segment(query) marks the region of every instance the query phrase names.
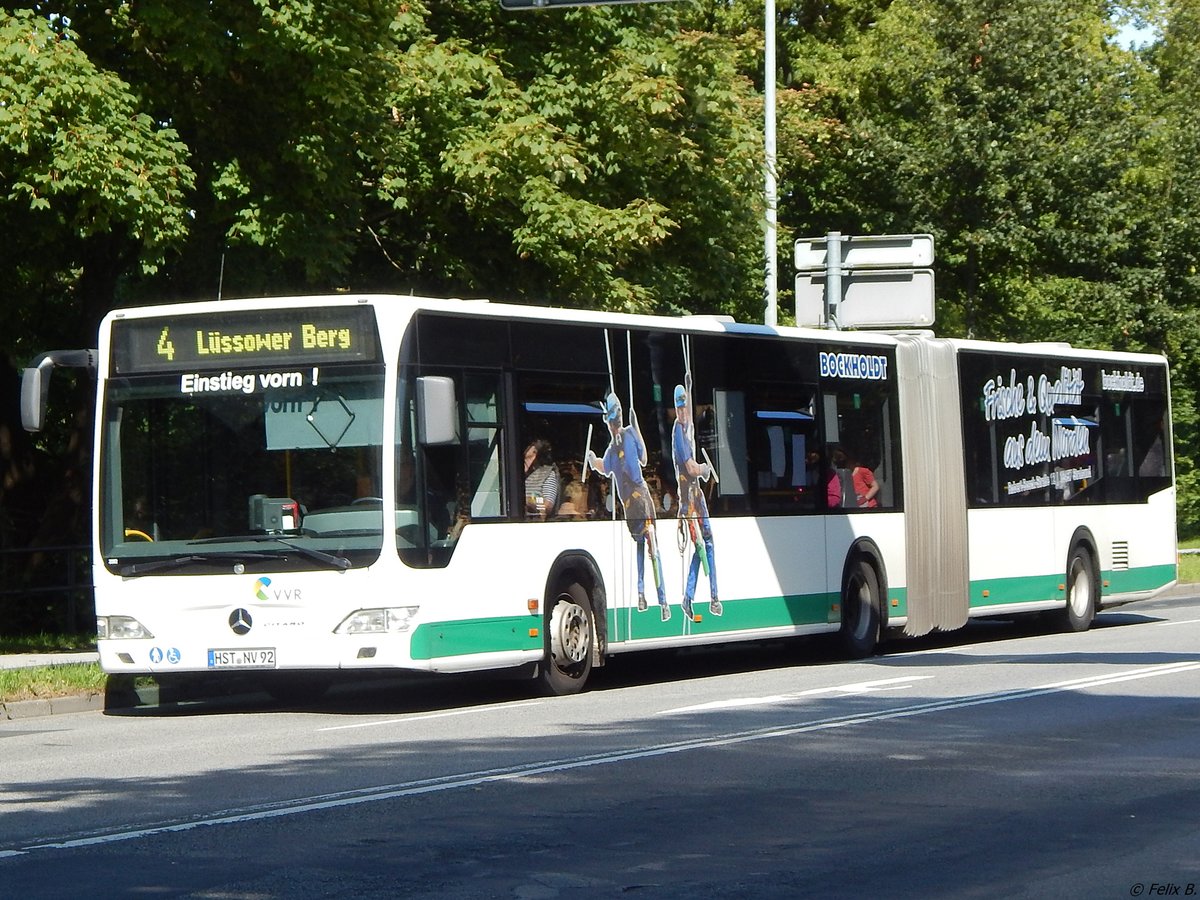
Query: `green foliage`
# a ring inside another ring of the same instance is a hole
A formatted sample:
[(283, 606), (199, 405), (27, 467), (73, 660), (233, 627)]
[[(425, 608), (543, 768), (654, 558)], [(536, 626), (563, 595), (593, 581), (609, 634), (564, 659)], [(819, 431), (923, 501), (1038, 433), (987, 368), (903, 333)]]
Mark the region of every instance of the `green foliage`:
[[(188, 199), (193, 231), (172, 274), (176, 292), (191, 297), (210, 294), (216, 290), (222, 252), (231, 251), (226, 277), (226, 294), (276, 292), (282, 289), (327, 289), (344, 282), (358, 239), (366, 200), (363, 187), (372, 143), (383, 122), (381, 96), (396, 5), (380, 0), (345, 0), (331, 7), (302, 0), (215, 0), (209, 3), (142, 2), (82, 2), (53, 4), (70, 19), (94, 61), (136, 83), (143, 102), (157, 119), (171, 122), (186, 143), (197, 177), (196, 190)], [(154, 296), (164, 288), (161, 281), (128, 288), (133, 297)]]
[(744, 311), (758, 303), (754, 286), (759, 133), (751, 118), (756, 104), (748, 81), (737, 73), (735, 45), (715, 35), (672, 29), (670, 15), (601, 9), (519, 17), (496, 14), (495, 4), (471, 3), (472, 16), (442, 8), (423, 19), (428, 30), (400, 54), (389, 105), (394, 126), (384, 146), (378, 198), (390, 207), (376, 228), (379, 244), (397, 271), (414, 275), (418, 289), (540, 302), (631, 310)]
[[(1197, 260), (1200, 184), (1193, 162), (1200, 153), (1200, 121), (1194, 99), (1200, 86), (1200, 4), (1186, 0), (1113, 5), (1095, 0), (1035, 0), (1020, 4), (961, 0), (860, 1), (825, 6), (820, 23), (804, 19), (808, 4), (789, 4), (792, 20), (812, 22), (783, 34), (791, 58), (784, 66), (817, 84), (797, 86), (818, 93), (817, 109), (838, 125), (820, 131), (828, 151), (809, 159), (793, 151), (782, 158), (789, 224), (800, 233), (932, 232), (936, 238), (939, 332), (1002, 339), (1066, 340), (1079, 345), (1165, 352), (1172, 360), (1181, 532), (1200, 531), (1195, 398), (1200, 376)], [(1122, 15), (1159, 27), (1164, 39), (1139, 55), (1115, 44), (1116, 23)]]
[(191, 171), (181, 162), (186, 149), (173, 130), (157, 126), (149, 116), (140, 111), (128, 85), (110, 73), (99, 71), (79, 48), (74, 36), (25, 10), (0, 20), (0, 97), (0, 157), (3, 161), (3, 200), (14, 207), (28, 209), (30, 222), (48, 221), (44, 228), (83, 238), (120, 228), (144, 247), (143, 265), (149, 268), (162, 261), (163, 248), (183, 238), (186, 228), (180, 201), (191, 185)]
[(938, 240), (939, 316), (947, 325), (983, 336), (1046, 337), (1022, 317), (1031, 301), (1011, 292), (1012, 286), (1053, 276), (1081, 283), (1111, 279), (1127, 246), (1131, 199), (1119, 191), (1139, 130), (1124, 71), (1128, 55), (1111, 43), (1100, 5), (1088, 0), (1067, 3), (1048, 0), (999, 6), (966, 0), (910, 0), (892, 4), (860, 45), (861, 56), (839, 71), (842, 92), (855, 100), (847, 119), (855, 135), (850, 153), (860, 177), (855, 188), (832, 201), (834, 212), (867, 222), (874, 231), (931, 231)]
[[(35, 338), (58, 329), (61, 323), (93, 318), (74, 293), (85, 273), (82, 266), (100, 249), (132, 271), (154, 272), (187, 233), (186, 194), (193, 186), (193, 173), (186, 162), (186, 149), (173, 129), (165, 127), (144, 112), (132, 87), (117, 75), (94, 65), (73, 32), (27, 10), (0, 14), (0, 209), (13, 266), (5, 266), (0, 282), (8, 299), (3, 314), (6, 331), (18, 337), (7, 349), (25, 355), (41, 350)], [(58, 295), (71, 305), (66, 316), (47, 315), (41, 301)], [(93, 341), (84, 331), (62, 336), (70, 342)]]

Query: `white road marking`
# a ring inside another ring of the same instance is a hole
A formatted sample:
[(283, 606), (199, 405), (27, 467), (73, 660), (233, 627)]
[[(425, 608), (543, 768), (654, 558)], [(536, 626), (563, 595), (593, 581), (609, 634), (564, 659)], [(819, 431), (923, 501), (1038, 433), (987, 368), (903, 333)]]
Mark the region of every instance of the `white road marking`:
[(446, 776), (302, 798), (220, 812), (182, 822), (144, 827), (129, 827), (103, 833), (0, 850), (0, 860), (30, 853), (84, 848), (166, 834), (184, 832), (203, 827), (244, 823), (471, 787), (686, 752), (830, 730), (1003, 702), (1022, 700), (1146, 678), (1200, 671), (1200, 660), (1146, 667), (1033, 687), (926, 702), (898, 708), (821, 719), (565, 759)]
[(328, 727), (317, 729), (317, 733), (367, 728), (425, 721), (435, 719), (461, 716), (516, 707), (525, 708), (540, 705), (543, 701), (519, 701), (514, 703), (496, 704), (438, 713), (408, 716), (400, 718), (381, 720)]
[(733, 698), (660, 711), (657, 715), (670, 715), (721, 710), (754, 706), (771, 706), (784, 704), (806, 697), (830, 694), (855, 695), (876, 692), (882, 690), (894, 690), (909, 686), (915, 681), (928, 679), (934, 677), (927, 675), (909, 676), (838, 686), (811, 689), (799, 692), (759, 697)]

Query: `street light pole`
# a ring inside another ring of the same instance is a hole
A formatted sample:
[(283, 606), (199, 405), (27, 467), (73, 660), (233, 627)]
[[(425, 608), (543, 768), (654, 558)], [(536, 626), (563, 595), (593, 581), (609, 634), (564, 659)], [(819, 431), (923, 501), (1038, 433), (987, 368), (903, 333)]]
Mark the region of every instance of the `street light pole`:
[(777, 212), (775, 90), (776, 67), (775, 26), (775, 0), (766, 0), (764, 36), (765, 40), (764, 89), (765, 193), (765, 296), (766, 304), (764, 320), (766, 325), (773, 327), (777, 325)]

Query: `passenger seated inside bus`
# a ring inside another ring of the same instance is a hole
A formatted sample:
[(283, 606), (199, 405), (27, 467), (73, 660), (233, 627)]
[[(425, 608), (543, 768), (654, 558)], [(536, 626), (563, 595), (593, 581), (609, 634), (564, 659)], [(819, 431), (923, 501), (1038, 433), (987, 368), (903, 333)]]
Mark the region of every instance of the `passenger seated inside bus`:
[(583, 520), (587, 518), (588, 514), (587, 491), (581, 480), (573, 479), (567, 482), (563, 490), (563, 501), (559, 506), (555, 518), (559, 520)]
[(551, 445), (548, 441), (539, 438), (532, 441), (527, 447), (524, 454), (525, 498), (526, 517), (544, 520), (553, 517), (558, 506), (559, 492), (559, 473), (552, 459)]
[(837, 509), (843, 505), (842, 482), (836, 470), (826, 462), (824, 455), (818, 450), (813, 449), (808, 452), (806, 458), (806, 491), (814, 498), (810, 501), (817, 508)]
[(876, 508), (880, 505), (877, 497), (880, 487), (871, 467), (863, 461), (861, 457), (852, 455), (848, 466), (856, 503), (859, 508)]

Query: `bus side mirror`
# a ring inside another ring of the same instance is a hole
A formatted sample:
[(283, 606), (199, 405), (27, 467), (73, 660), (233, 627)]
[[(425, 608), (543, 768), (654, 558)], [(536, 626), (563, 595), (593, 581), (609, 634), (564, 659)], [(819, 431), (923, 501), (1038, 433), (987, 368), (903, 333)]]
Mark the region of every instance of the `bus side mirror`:
[(422, 445), (447, 445), (459, 443), (458, 414), (454, 379), (443, 376), (423, 376), (417, 378), (417, 390), (416, 395), (418, 439)]
[(47, 397), (51, 371), (57, 366), (81, 368), (96, 372), (96, 350), (75, 350), (73, 351), (52, 351), (41, 355), (23, 372), (21, 390), (21, 416), (23, 427), (29, 432), (39, 432), (44, 427)]
[(44, 426), (49, 373), (54, 365), (44, 363), (38, 366), (24, 369), (21, 386), (21, 418), (23, 427), (30, 432), (40, 432)]

